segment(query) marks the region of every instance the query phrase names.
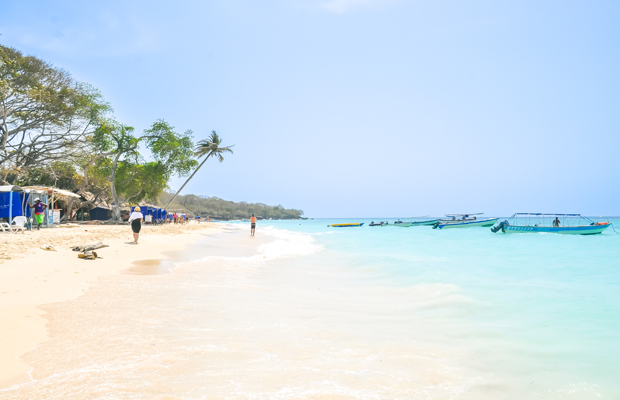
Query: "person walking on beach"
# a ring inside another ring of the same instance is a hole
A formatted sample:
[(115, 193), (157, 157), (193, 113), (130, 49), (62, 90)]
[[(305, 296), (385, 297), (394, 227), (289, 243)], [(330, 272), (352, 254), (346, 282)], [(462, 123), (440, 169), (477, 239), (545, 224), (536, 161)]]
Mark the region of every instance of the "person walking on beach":
[(136, 206), (130, 217), (128, 221), (131, 225), (132, 231), (133, 231), (134, 243), (138, 245), (139, 233), (141, 229), (141, 222), (144, 217), (142, 213), (140, 211), (140, 207)]
[(41, 203), (40, 199), (36, 199), (33, 205), (27, 205), (31, 208), (34, 208), (35, 219), (37, 223), (37, 229), (40, 230), (41, 224), (42, 226), (44, 216), (44, 212), (48, 205)]
[(251, 236), (254, 236), (255, 234), (256, 220), (257, 220), (254, 214), (253, 213), (250, 219), (251, 223)]

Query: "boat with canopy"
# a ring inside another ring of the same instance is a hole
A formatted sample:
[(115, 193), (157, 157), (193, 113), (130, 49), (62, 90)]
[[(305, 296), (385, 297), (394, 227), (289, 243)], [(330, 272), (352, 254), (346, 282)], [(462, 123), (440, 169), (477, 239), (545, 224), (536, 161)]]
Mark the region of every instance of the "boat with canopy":
[(494, 225), (500, 218), (478, 218), (477, 215), (482, 215), (485, 213), (471, 213), (469, 214), (444, 214), (449, 219), (442, 219), (433, 225), (433, 229), (459, 228), (480, 227), (489, 227)]
[(600, 234), (608, 228), (611, 224), (608, 222), (595, 222), (589, 218), (585, 217), (580, 214), (531, 213), (516, 213), (507, 220), (501, 222), (490, 229), (495, 233), (500, 231), (504, 233), (551, 233), (560, 234), (587, 235)]

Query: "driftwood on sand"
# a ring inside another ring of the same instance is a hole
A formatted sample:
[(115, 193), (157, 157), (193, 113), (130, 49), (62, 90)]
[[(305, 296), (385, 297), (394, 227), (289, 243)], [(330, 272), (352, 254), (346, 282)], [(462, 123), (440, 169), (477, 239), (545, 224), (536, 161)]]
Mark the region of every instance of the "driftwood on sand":
[(90, 251), (101, 248), (108, 247), (110, 245), (106, 245), (99, 241), (100, 242), (96, 242), (77, 246), (72, 249), (74, 251), (78, 251), (82, 252), (86, 251)]

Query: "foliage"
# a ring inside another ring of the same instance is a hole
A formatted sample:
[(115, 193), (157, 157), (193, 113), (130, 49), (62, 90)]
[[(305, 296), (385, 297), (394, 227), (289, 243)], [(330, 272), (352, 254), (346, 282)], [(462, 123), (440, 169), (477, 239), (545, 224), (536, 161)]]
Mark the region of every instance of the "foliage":
[(143, 139), (146, 143), (146, 147), (151, 150), (156, 161), (160, 162), (168, 176), (177, 175), (181, 176), (186, 175), (199, 164), (193, 157), (192, 150), (193, 146), (192, 137), (192, 131), (188, 130), (182, 134), (174, 132), (174, 127), (170, 126), (166, 121), (159, 119), (148, 129), (144, 130), (144, 134)]
[(121, 203), (130, 201), (136, 203), (142, 200), (147, 199), (152, 200), (157, 198), (167, 187), (168, 180), (165, 166), (160, 162), (149, 162), (141, 164), (133, 163), (126, 161), (119, 164), (115, 182), (118, 193), (123, 197)]
[(16, 180), (15, 184), (25, 186), (34, 185), (58, 187), (75, 192), (80, 189), (83, 178), (77, 171), (75, 165), (70, 162), (56, 161), (45, 167), (38, 167), (29, 169), (26, 173), (22, 175)]
[[(172, 202), (175, 196), (164, 192), (171, 177), (192, 173), (177, 193), (182, 190), (209, 158), (215, 158), (222, 163), (224, 153), (232, 153), (231, 146), (223, 147), (220, 138), (214, 130), (208, 139), (199, 141), (194, 148), (191, 129), (179, 134), (162, 118), (138, 135), (133, 127), (117, 122), (111, 115), (112, 110), (99, 91), (91, 86), (73, 79), (69, 73), (33, 56), (26, 56), (16, 49), (0, 45), (0, 182), (7, 184), (52, 186), (83, 194), (86, 201), (71, 198), (66, 205), (68, 211), (105, 201), (113, 206), (113, 219), (120, 219), (120, 203), (125, 202), (154, 201), (158, 198)], [(216, 198), (204, 198), (191, 195), (180, 197), (175, 204), (181, 201), (197, 213), (223, 219), (242, 218), (254, 213), (262, 218), (297, 218), (304, 213), (298, 210), (287, 210), (280, 206), (229, 202)], [(197, 158), (204, 158), (199, 165)]]
[(195, 156), (199, 158), (205, 156), (205, 158), (181, 187), (165, 206), (168, 207), (174, 200), (176, 196), (180, 194), (183, 189), (187, 184), (210, 157), (214, 157), (218, 159), (220, 163), (224, 161), (223, 153), (233, 153), (232, 148), (234, 145), (226, 147), (221, 146), (221, 140), (215, 131), (212, 131), (212, 133), (208, 139), (199, 141), (196, 148)]
[[(221, 199), (217, 197), (202, 197), (194, 195), (179, 195), (168, 209), (184, 208), (194, 215), (209, 216), (213, 219), (229, 220), (247, 218), (253, 213), (258, 217), (264, 219), (299, 219), (303, 215), (303, 211), (294, 209), (286, 209), (280, 205), (276, 206), (271, 206), (260, 203), (234, 202)], [(173, 195), (166, 192), (159, 198), (159, 205), (165, 205)]]
[(69, 73), (35, 57), (27, 56), (12, 48), (0, 46), (0, 164), (3, 174), (0, 178), (6, 183), (16, 180), (30, 169), (48, 166), (55, 161), (65, 161), (84, 154), (88, 145), (88, 136), (95, 128), (100, 118), (111, 110), (98, 91), (89, 85), (75, 81)]

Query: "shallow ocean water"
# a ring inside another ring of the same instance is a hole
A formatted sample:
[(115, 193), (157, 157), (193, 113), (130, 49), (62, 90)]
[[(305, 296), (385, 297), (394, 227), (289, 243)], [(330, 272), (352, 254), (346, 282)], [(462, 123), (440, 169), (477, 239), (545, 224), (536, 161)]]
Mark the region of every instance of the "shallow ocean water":
[[(335, 220), (259, 221), (257, 235), (274, 235), (277, 241), (263, 245), (257, 255), (236, 258), (212, 257), (181, 263), (167, 275), (126, 275), (104, 278), (84, 296), (73, 301), (45, 306), (52, 338), (23, 356), (32, 366), (32, 382), (0, 392), (0, 398), (116, 399), (135, 398), (189, 399), (212, 398), (298, 399), (450, 399), (612, 399), (620, 397), (620, 346), (617, 338), (620, 325), (620, 237), (610, 229), (601, 236), (566, 236), (547, 234), (492, 234), (487, 227), (439, 231), (426, 227), (400, 228), (396, 227), (328, 228)], [(249, 224), (236, 224), (230, 237), (248, 234)]]
[[(370, 221), (359, 219), (367, 225), (361, 228), (327, 228), (328, 224), (344, 221), (328, 220), (295, 222), (277, 221), (272, 226), (311, 233), (324, 248), (323, 256), (330, 253), (347, 256), (349, 269), (366, 274), (373, 285), (383, 286), (387, 290), (402, 290), (428, 285), (444, 289), (446, 293), (437, 294), (427, 308), (413, 306), (410, 317), (426, 321), (424, 328), (415, 333), (418, 338), (452, 348), (467, 349), (473, 357), (466, 363), (487, 378), (492, 377), (488, 385), (489, 390), (519, 398), (620, 398), (620, 340), (620, 237), (610, 227), (603, 235), (583, 236), (544, 234), (493, 234), (486, 228), (434, 230), (429, 227), (366, 227)], [(620, 220), (611, 219), (618, 227)]]

